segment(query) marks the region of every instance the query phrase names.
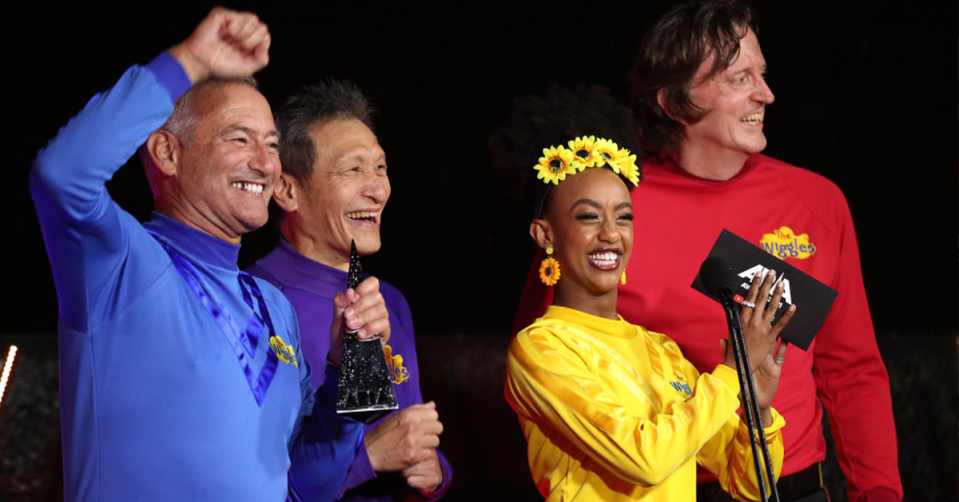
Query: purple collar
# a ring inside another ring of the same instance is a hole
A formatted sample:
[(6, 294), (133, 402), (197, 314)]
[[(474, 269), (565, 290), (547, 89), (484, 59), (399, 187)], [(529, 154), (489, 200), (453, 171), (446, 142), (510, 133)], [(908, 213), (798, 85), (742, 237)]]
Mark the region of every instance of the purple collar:
[(289, 245), (282, 237), (275, 249), (257, 263), (271, 274), (280, 283), (286, 288), (294, 288), (302, 290), (323, 298), (332, 299), (337, 294), (345, 290), (347, 285), (347, 272), (326, 265), (309, 258), (303, 255)]

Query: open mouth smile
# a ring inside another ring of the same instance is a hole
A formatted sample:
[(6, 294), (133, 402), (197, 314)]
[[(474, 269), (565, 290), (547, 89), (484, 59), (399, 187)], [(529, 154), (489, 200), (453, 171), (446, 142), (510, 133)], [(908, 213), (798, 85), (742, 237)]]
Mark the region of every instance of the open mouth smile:
[(617, 251), (601, 250), (587, 255), (588, 262), (595, 268), (606, 271), (615, 270), (619, 267), (622, 254)]
[(234, 182), (230, 185), (234, 188), (242, 190), (253, 194), (257, 196), (262, 196), (264, 185), (255, 183), (243, 182)]
[(763, 123), (764, 113), (755, 113), (746, 116), (741, 119), (741, 122), (745, 123), (749, 125), (760, 125)]
[(362, 224), (371, 225), (377, 225), (379, 220), (379, 211), (374, 212), (370, 211), (355, 211), (355, 212), (346, 213), (346, 217), (351, 220)]

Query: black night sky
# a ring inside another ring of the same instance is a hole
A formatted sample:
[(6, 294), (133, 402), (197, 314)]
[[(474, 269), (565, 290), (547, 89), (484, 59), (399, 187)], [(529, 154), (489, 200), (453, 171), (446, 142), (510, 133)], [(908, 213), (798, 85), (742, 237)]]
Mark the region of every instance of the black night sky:
[[(599, 2), (236, 2), (228, 7), (256, 12), (270, 27), (274, 39), (270, 65), (257, 76), (266, 97), (275, 104), (296, 87), (329, 76), (356, 81), (380, 112), (375, 129), (388, 156), (393, 192), (383, 220), (384, 245), (379, 255), (364, 260), (364, 270), (394, 283), (408, 298), (423, 345), (443, 334), (507, 336), (533, 249), (528, 233), (529, 214), (506, 198), (489, 166), (487, 137), (507, 113), (514, 98), (544, 91), (547, 82), (604, 84), (625, 99), (626, 75), (642, 32), (670, 2), (659, 1)], [(853, 0), (841, 2), (753, 2), (760, 16), (760, 38), (776, 102), (766, 110), (767, 154), (827, 176), (845, 192), (856, 223), (866, 286), (877, 333), (956, 339), (959, 298), (957, 180), (957, 3), (936, 1)], [(75, 2), (63, 6), (35, 1), (6, 6), (6, 97), (8, 150), (15, 154), (8, 168), (13, 187), (1, 204), (10, 224), (2, 242), (8, 272), (3, 302), (4, 333), (54, 333), (57, 314), (53, 282), (27, 186), (27, 172), (37, 151), (95, 93), (106, 88), (132, 63), (146, 63), (162, 50), (184, 39), (213, 5), (207, 2), (129, 2), (121, 5)], [(115, 199), (139, 218), (148, 216), (152, 201), (138, 160), (121, 169), (109, 186)], [(251, 238), (241, 257), (244, 266), (268, 250), (270, 235), (262, 231)], [(955, 344), (945, 343), (951, 374), (942, 376), (955, 400)], [(955, 449), (955, 430), (946, 435), (949, 447)], [(776, 193), (761, 204), (776, 205)]]

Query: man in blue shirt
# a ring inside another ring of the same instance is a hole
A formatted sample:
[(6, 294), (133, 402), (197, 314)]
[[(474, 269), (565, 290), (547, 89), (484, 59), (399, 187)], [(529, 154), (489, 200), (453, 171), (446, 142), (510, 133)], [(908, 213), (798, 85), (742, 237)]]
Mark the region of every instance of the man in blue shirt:
[[(295, 313), (280, 291), (236, 269), (240, 237), (267, 222), (267, 206), (280, 171), (277, 153), (278, 136), (267, 101), (246, 78), (267, 64), (271, 35), (255, 15), (216, 8), (203, 20), (191, 36), (144, 67), (132, 66), (109, 91), (99, 94), (40, 152), (31, 171), (31, 189), (55, 279), (59, 303), (60, 390), (66, 500), (212, 500), (235, 501), (332, 500), (363, 442), (361, 424), (334, 414), (340, 336), (345, 322), (352, 330), (371, 325), (387, 339), (389, 331), (381, 296), (350, 290), (337, 294), (324, 387), (315, 393), (310, 385), (311, 366), (302, 353)], [(157, 206), (150, 222), (141, 225), (111, 199), (104, 185), (140, 146)]]

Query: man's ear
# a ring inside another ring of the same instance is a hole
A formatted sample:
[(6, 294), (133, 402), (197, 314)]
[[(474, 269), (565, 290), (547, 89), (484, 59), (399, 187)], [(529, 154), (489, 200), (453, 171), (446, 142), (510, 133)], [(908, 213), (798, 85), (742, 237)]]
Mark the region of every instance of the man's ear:
[(656, 94), (656, 99), (659, 106), (669, 118), (677, 122), (685, 124), (682, 120), (676, 117), (672, 112), (669, 107), (665, 89), (659, 89)]
[(182, 146), (177, 137), (170, 132), (165, 130), (157, 130), (150, 134), (146, 142), (146, 147), (150, 158), (156, 169), (164, 175), (169, 177), (176, 176), (182, 156)]
[(281, 173), (273, 192), (273, 197), (278, 206), (286, 212), (295, 212), (298, 208), (298, 202), (299, 198), (305, 195), (303, 188), (292, 176), (287, 173)]
[(546, 249), (548, 247), (552, 246), (554, 242), (552, 229), (548, 221), (544, 219), (534, 219), (530, 225), (530, 235), (540, 248)]

